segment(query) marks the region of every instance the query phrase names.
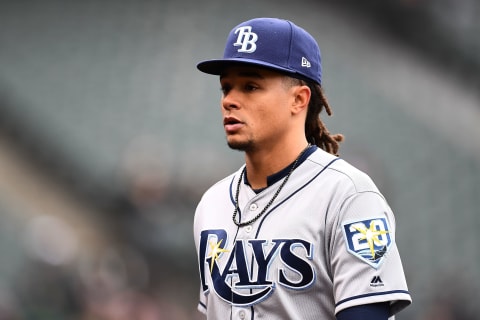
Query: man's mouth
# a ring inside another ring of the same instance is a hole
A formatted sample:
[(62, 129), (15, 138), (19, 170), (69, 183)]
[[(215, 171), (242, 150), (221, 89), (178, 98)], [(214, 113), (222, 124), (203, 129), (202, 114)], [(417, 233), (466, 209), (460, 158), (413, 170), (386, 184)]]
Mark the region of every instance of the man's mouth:
[(240, 129), (243, 125), (243, 124), (241, 121), (236, 118), (232, 117), (225, 117), (223, 122), (225, 130), (228, 133), (232, 133)]

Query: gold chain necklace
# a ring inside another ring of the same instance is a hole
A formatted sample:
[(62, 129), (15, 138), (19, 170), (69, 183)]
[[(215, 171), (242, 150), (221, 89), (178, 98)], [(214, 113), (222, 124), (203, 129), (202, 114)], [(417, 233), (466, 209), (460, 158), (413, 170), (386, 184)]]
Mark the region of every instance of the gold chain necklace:
[(237, 184), (237, 188), (235, 196), (235, 207), (232, 218), (234, 223), (239, 227), (242, 227), (253, 223), (261, 217), (267, 210), (272, 204), (286, 183), (289, 179), (292, 173), (296, 167), (300, 158), (308, 149), (312, 145), (308, 144), (306, 148), (301, 152), (295, 160), (289, 172), (273, 196), (267, 204), (260, 213), (250, 220), (245, 222), (237, 222), (236, 217), (239, 211), (239, 207), (238, 203), (239, 197), (239, 193), (242, 180), (246, 170), (246, 166), (242, 171)]

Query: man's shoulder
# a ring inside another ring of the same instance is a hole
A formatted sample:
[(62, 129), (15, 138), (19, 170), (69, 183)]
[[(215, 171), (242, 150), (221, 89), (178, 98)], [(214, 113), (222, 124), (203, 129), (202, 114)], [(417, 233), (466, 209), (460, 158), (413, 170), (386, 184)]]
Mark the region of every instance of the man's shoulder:
[(320, 149), (313, 153), (309, 159), (311, 161), (328, 173), (334, 180), (344, 180), (345, 183), (349, 184), (358, 191), (367, 190), (375, 190), (377, 189), (374, 183), (368, 174), (353, 165), (344, 159), (328, 153)]

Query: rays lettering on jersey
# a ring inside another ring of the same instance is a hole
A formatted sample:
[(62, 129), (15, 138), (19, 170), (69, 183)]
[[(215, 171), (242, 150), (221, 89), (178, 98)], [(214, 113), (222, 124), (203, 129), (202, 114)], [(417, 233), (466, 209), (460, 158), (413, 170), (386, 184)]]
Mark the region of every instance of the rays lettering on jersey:
[[(226, 230), (216, 229), (218, 230), (206, 230), (201, 233), (199, 249), (199, 261), (201, 280), (204, 293), (208, 293), (210, 289), (206, 277), (210, 273), (215, 293), (224, 300), (238, 306), (246, 306), (255, 304), (265, 299), (272, 294), (275, 289), (276, 284), (292, 289), (299, 290), (307, 288), (314, 282), (315, 272), (309, 262), (313, 257), (313, 244), (300, 239), (278, 239), (264, 240), (258, 239), (238, 240), (229, 248)], [(275, 268), (270, 268), (274, 262), (281, 267)]]

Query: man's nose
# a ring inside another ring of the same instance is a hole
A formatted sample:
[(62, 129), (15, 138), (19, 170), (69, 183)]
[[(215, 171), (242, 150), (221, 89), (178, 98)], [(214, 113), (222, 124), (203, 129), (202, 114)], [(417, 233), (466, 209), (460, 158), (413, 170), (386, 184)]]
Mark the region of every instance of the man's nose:
[(238, 96), (235, 92), (234, 90), (229, 90), (229, 92), (224, 94), (222, 98), (222, 107), (227, 110), (233, 109), (237, 109), (239, 107)]

